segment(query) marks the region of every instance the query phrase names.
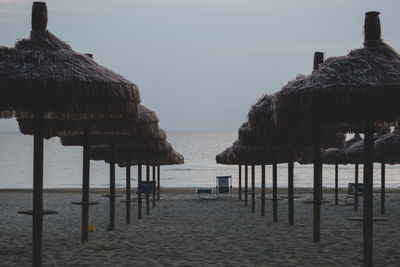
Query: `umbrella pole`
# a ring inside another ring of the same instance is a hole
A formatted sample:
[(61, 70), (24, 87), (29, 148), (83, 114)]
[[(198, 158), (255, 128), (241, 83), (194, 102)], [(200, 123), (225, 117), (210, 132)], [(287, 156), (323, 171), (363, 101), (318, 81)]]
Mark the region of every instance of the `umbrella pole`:
[(320, 171), (321, 182), (320, 187), (321, 187), (320, 194), (320, 200), (323, 200), (323, 165), (321, 160)]
[(157, 199), (160, 200), (160, 165), (158, 165), (157, 168)]
[(152, 184), (153, 188), (152, 197), (152, 207), (155, 208), (156, 204), (156, 169), (154, 168), (156, 168), (153, 164), (152, 169)]
[(139, 161), (138, 166), (138, 183), (137, 187), (138, 197), (138, 219), (141, 219), (142, 217), (142, 165)]
[(256, 212), (255, 211), (255, 165), (252, 165), (251, 168), (252, 176), (252, 180), (251, 178), (252, 185), (251, 200), (252, 200), (251, 207), (252, 213)]
[(262, 179), (262, 184), (261, 201), (261, 216), (265, 216), (265, 165), (263, 164), (261, 165), (261, 169), (262, 175), (261, 173)]
[(150, 182), (150, 166), (148, 165), (146, 165), (146, 215), (149, 215), (150, 211)]
[(335, 164), (335, 205), (338, 205), (338, 164)]
[(373, 201), (373, 152), (373, 133), (374, 128), (372, 123), (368, 122), (366, 125), (365, 131), (364, 146), (365, 150), (364, 171), (364, 190), (363, 195), (364, 199), (363, 204), (363, 237), (364, 253), (363, 251), (364, 259), (364, 266), (373, 266)]
[(321, 131), (318, 125), (315, 130), (314, 147), (314, 178), (313, 201), (313, 242), (320, 242), (320, 217), (321, 183), (321, 152), (320, 145), (321, 147), (320, 141), (321, 135)]
[(359, 179), (359, 175), (358, 170), (359, 172), (359, 167), (357, 163), (355, 165), (355, 188), (354, 205), (354, 211), (357, 212), (358, 210), (358, 191), (359, 185), (358, 187)]
[(32, 229), (33, 227), (32, 236), (32, 266), (42, 266), (42, 243), (43, 221), (43, 130), (44, 116), (43, 112), (35, 112), (34, 115), (35, 126), (34, 133), (34, 143), (33, 176), (33, 221)]
[(290, 150), (288, 166), (288, 201), (289, 221), (289, 225), (293, 225), (294, 223), (294, 184), (293, 186), (294, 181), (293, 177), (294, 175), (293, 170), (294, 168), (293, 157), (292, 158), (293, 152), (294, 151)]
[(131, 206), (131, 167), (130, 163), (129, 156), (128, 156), (126, 168), (126, 224), (130, 224), (131, 220), (131, 214), (130, 210)]
[(88, 241), (89, 214), (89, 194), (90, 160), (90, 132), (86, 130), (84, 132), (83, 160), (82, 191), (82, 202), (81, 235), (81, 242), (83, 243)]
[(275, 163), (273, 163), (273, 222), (277, 222), (278, 220), (278, 205), (277, 188), (277, 164)]
[(382, 162), (381, 165), (381, 215), (384, 215), (385, 213), (385, 162)]
[(245, 168), (245, 206), (249, 205), (248, 204), (248, 166), (246, 163)]
[(241, 170), (242, 170), (240, 163), (239, 166), (239, 179), (238, 177), (239, 181), (239, 200), (242, 200), (242, 191), (241, 193), (242, 189), (241, 187), (242, 181), (242, 174)]
[(107, 230), (111, 231), (115, 230), (115, 171), (114, 152), (114, 145), (112, 142), (110, 145), (111, 160), (110, 161), (110, 190), (109, 194), (110, 206), (110, 215), (109, 229)]

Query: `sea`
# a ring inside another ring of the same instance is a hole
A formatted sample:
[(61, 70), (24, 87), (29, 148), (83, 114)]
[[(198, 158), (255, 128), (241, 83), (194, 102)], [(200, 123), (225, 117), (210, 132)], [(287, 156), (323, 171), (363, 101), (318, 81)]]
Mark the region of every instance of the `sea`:
[[(215, 156), (233, 143), (237, 138), (237, 131), (233, 132), (167, 132), (168, 140), (178, 152), (184, 155), (185, 161), (184, 165), (161, 166), (161, 187), (189, 187), (204, 188), (216, 186), (216, 176), (231, 175), (233, 186), (238, 187), (238, 166), (232, 165), (221, 165), (216, 163)], [(33, 152), (33, 137), (16, 133), (0, 133), (0, 189), (27, 189), (32, 188)], [(44, 188), (80, 188), (82, 179), (82, 147), (66, 147), (61, 145), (59, 138), (54, 138), (44, 141)], [(102, 161), (91, 161), (90, 172), (90, 188), (106, 188), (109, 184), (109, 165)], [(294, 181), (295, 187), (313, 187), (313, 165), (300, 165), (296, 163), (294, 169)], [(386, 165), (386, 186), (390, 188), (398, 188), (400, 184), (400, 166), (392, 165)], [(354, 182), (355, 165), (339, 165), (339, 187), (347, 187), (348, 182)], [(334, 165), (323, 165), (323, 187), (334, 187)], [(287, 187), (287, 164), (278, 164), (278, 187)], [(116, 187), (125, 187), (125, 169), (116, 167)], [(374, 167), (374, 186), (380, 187), (380, 164), (376, 163)], [(272, 166), (266, 166), (266, 181), (267, 187), (271, 187), (272, 181)], [(261, 167), (256, 165), (256, 187), (261, 185)], [(137, 179), (137, 168), (135, 165), (132, 169), (132, 185)], [(360, 181), (362, 181), (363, 166), (359, 166)]]

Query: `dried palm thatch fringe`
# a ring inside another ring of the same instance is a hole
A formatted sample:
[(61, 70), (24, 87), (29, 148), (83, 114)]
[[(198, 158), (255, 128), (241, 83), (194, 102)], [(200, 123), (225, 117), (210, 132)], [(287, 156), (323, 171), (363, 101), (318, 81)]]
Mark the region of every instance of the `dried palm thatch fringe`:
[[(325, 149), (321, 149), (321, 158), (323, 164), (328, 164), (332, 165), (339, 164), (344, 165), (349, 163), (347, 158), (346, 149), (358, 142), (363, 140), (357, 132), (354, 137), (346, 141), (345, 148), (337, 147), (332, 147)], [(305, 149), (301, 151), (297, 151), (297, 161), (301, 164), (312, 164), (314, 161), (313, 152), (311, 148), (309, 149)]]
[[(352, 164), (363, 164), (365, 159), (364, 146), (364, 141), (362, 140), (360, 141), (355, 143), (347, 148), (346, 151), (348, 162)], [(383, 136), (384, 135), (380, 133), (378, 134), (374, 134), (374, 139), (373, 137), (374, 142)], [(372, 152), (374, 153), (373, 157), (376, 162), (376, 159), (375, 150)]]
[[(136, 165), (140, 164), (147, 165), (173, 165), (184, 164), (184, 159), (183, 155), (179, 153), (174, 150), (170, 151), (172, 152), (164, 153), (159, 153), (149, 158), (143, 158), (131, 159), (129, 163), (129, 165)], [(124, 161), (120, 161), (122, 162), (118, 162), (119, 167), (126, 167), (128, 162)]]
[(334, 165), (338, 164), (342, 165), (346, 165), (348, 162), (346, 151), (344, 148), (329, 148), (325, 150), (324, 150), (321, 155), (322, 161), (323, 164), (327, 164)]
[(235, 158), (234, 159), (233, 153), (232, 146), (231, 146), (227, 148), (222, 152), (216, 155), (216, 161), (218, 164), (231, 165), (238, 165)]
[[(127, 119), (125, 118), (109, 119), (71, 120), (52, 120), (48, 119), (44, 120), (44, 137), (47, 139), (57, 136), (83, 135), (84, 131), (88, 131), (92, 134), (129, 134), (141, 137), (148, 135), (155, 135), (159, 130), (158, 124), (159, 120), (155, 112), (142, 105), (139, 105), (139, 119)], [(20, 131), (24, 134), (33, 135), (34, 125), (34, 120), (25, 118), (17, 118)]]
[(91, 146), (90, 159), (93, 160), (102, 160), (109, 161), (112, 157), (115, 162), (121, 162), (126, 161), (127, 158), (149, 160), (153, 158), (157, 158), (157, 154), (163, 154), (170, 153), (173, 149), (171, 144), (165, 140), (161, 143), (156, 141), (153, 143), (149, 142), (145, 144), (140, 143), (125, 144), (115, 145), (113, 155), (111, 152), (110, 145), (101, 145)]
[(375, 149), (376, 161), (381, 162), (383, 162), (389, 164), (399, 164), (400, 162), (400, 132), (398, 128), (391, 133), (382, 136), (378, 139), (375, 141), (375, 145), (374, 147)]
[(400, 98), (400, 55), (392, 48), (381, 40), (365, 41), (363, 48), (353, 50), (346, 56), (329, 58), (320, 65), (318, 70), (309, 75), (301, 75), (286, 85), (276, 94), (274, 110), (275, 121), (278, 126), (289, 125), (303, 126), (319, 123), (325, 128), (345, 129), (360, 132), (364, 131), (365, 122), (370, 121), (375, 123), (376, 130), (380, 129), (383, 124), (391, 124), (399, 119), (400, 113), (400, 107), (398, 103)]
[[(270, 146), (278, 146), (282, 148), (288, 149), (288, 146), (290, 145), (298, 149), (302, 149), (308, 147), (312, 147), (314, 144), (314, 131), (312, 127), (298, 127), (291, 130), (287, 126), (277, 127), (274, 123), (274, 95), (263, 95), (251, 109), (248, 114), (248, 123), (244, 123), (239, 130), (239, 137), (240, 141), (243, 145)], [(323, 131), (321, 137), (321, 144), (326, 147), (343, 147), (345, 143), (345, 134), (335, 131)], [(288, 144), (291, 139), (292, 144)]]
[(40, 31), (32, 30), (29, 39), (22, 39), (16, 42), (14, 48), (0, 47), (0, 117), (7, 118), (15, 116), (22, 118), (33, 118), (33, 111), (43, 111), (46, 119), (77, 119), (122, 118), (129, 114), (138, 117), (138, 105), (140, 98), (138, 87), (121, 76), (98, 64), (88, 56), (73, 51), (70, 46), (48, 31)]
[[(314, 146), (314, 133), (311, 128), (300, 128), (295, 131), (295, 133), (290, 133), (287, 127), (280, 128), (275, 126), (271, 126), (270, 131), (265, 130), (263, 135), (253, 132), (248, 123), (244, 123), (238, 130), (240, 143), (243, 145), (248, 146), (273, 147), (279, 150), (284, 149), (291, 149), (290, 145), (295, 149), (302, 149)], [(345, 133), (338, 133), (330, 131), (324, 131), (321, 136), (321, 143), (326, 147), (343, 147), (345, 143)], [(289, 142), (290, 138), (292, 141), (291, 145)]]
[(288, 151), (284, 149), (273, 149), (269, 147), (249, 146), (242, 145), (238, 139), (232, 146), (233, 156), (235, 160), (239, 164), (252, 164), (257, 165), (277, 163), (281, 163), (288, 162), (289, 157)]
[[(90, 137), (90, 145), (98, 145), (119, 144), (128, 144), (126, 145), (133, 144), (141, 145), (145, 146), (148, 142), (152, 143), (153, 142), (161, 144), (166, 141), (166, 135), (165, 130), (159, 129), (159, 131), (152, 133), (154, 134), (143, 136), (138, 136), (134, 134), (118, 134), (120, 133), (112, 134), (114, 133), (108, 134), (92, 134)], [(70, 136), (64, 136), (60, 138), (62, 145), (67, 146), (84, 146), (84, 135), (72, 135)]]

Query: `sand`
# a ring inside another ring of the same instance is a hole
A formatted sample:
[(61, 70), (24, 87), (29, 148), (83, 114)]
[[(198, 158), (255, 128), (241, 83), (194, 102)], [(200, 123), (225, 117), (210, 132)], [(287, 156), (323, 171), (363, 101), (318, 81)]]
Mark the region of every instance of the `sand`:
[[(256, 200), (256, 212), (252, 214), (250, 203), (246, 208), (235, 194), (233, 199), (221, 200), (197, 200), (194, 189), (164, 190), (170, 194), (162, 194), (156, 208), (151, 210), (150, 215), (145, 215), (145, 204), (143, 208), (143, 219), (137, 220), (137, 202), (132, 203), (132, 224), (125, 225), (125, 204), (117, 201), (116, 220), (116, 230), (112, 232), (105, 231), (108, 221), (108, 199), (101, 197), (101, 190), (92, 193), (91, 199), (101, 201), (100, 205), (90, 207), (90, 221), (98, 231), (89, 234), (89, 243), (80, 244), (80, 206), (71, 205), (70, 201), (80, 200), (80, 193), (75, 190), (58, 190), (45, 193), (45, 208), (58, 210), (60, 214), (46, 216), (44, 220), (43, 249), (43, 261), (45, 266), (204, 266), (212, 265), (225, 266), (362, 266), (362, 223), (347, 220), (348, 217), (361, 216), (361, 211), (355, 213), (352, 206), (336, 205), (332, 202), (322, 205), (321, 228), (321, 243), (312, 243), (312, 205), (302, 203), (304, 199), (310, 198), (311, 194), (305, 190), (301, 191), (302, 198), (295, 199), (295, 226), (289, 226), (287, 220), (287, 200), (279, 201), (279, 223), (272, 223), (272, 201), (267, 201), (265, 218), (260, 215), (260, 199)], [(18, 215), (17, 210), (31, 208), (31, 193), (27, 191), (0, 191), (0, 266), (31, 266), (31, 217), (26, 215)], [(374, 262), (376, 266), (400, 266), (400, 193), (391, 192), (386, 201), (388, 221), (374, 223)], [(375, 216), (379, 216), (379, 200), (374, 201)], [(325, 194), (326, 198), (334, 199), (332, 194)], [(340, 199), (343, 204), (345, 194), (341, 194)]]

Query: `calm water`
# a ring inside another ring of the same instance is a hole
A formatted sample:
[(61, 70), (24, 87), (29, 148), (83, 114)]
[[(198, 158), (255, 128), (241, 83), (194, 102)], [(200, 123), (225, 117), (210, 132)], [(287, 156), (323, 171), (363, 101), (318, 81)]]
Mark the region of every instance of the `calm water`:
[[(178, 152), (184, 154), (186, 164), (182, 165), (161, 167), (162, 186), (171, 187), (202, 187), (215, 186), (215, 175), (233, 175), (233, 185), (237, 186), (238, 167), (215, 164), (215, 155), (223, 150), (237, 138), (237, 132), (169, 132), (168, 139)], [(0, 133), (0, 140), (1, 147), (0, 154), (0, 188), (32, 188), (32, 152), (33, 137), (15, 133)], [(44, 163), (44, 188), (81, 188), (82, 162), (82, 147), (65, 147), (61, 145), (58, 137), (45, 141)], [(97, 161), (91, 161), (91, 187), (107, 187), (109, 178), (109, 166), (103, 162)], [(313, 172), (312, 165), (301, 165), (295, 164), (295, 187), (312, 187), (312, 176)], [(400, 166), (393, 166), (387, 165), (386, 172), (387, 187), (400, 187)], [(354, 179), (354, 165), (339, 166), (339, 186), (344, 187)], [(334, 166), (324, 165), (324, 187), (334, 187)], [(279, 164), (278, 169), (278, 182), (281, 187), (287, 187), (287, 164)], [(116, 185), (122, 188), (125, 184), (125, 170), (117, 167), (116, 176)], [(380, 164), (374, 164), (375, 186), (379, 186), (380, 176)], [(268, 165), (266, 169), (267, 179), (267, 186), (271, 186), (272, 169)], [(256, 166), (256, 173), (257, 185), (260, 186), (260, 168)], [(137, 173), (137, 167), (132, 167), (132, 177), (135, 181)], [(362, 177), (362, 169), (360, 165), (360, 177)]]

